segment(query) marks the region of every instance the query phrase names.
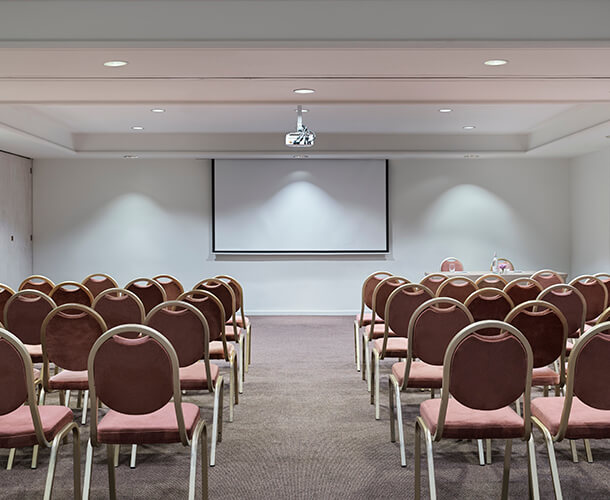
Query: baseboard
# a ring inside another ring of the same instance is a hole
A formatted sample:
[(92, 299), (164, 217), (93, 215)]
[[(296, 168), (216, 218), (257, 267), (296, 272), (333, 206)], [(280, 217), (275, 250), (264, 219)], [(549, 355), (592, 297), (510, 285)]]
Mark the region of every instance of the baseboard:
[(358, 312), (354, 310), (329, 310), (325, 311), (315, 310), (249, 310), (245, 312), (249, 316), (355, 316)]

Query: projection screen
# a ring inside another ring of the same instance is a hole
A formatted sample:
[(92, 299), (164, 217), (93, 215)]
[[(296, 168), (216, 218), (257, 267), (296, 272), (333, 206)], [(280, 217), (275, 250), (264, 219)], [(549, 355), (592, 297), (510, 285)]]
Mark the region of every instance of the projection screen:
[(387, 160), (337, 160), (333, 159), (261, 160), (222, 159), (213, 161), (212, 168), (213, 202), (213, 252), (223, 254), (281, 254), (386, 253), (389, 249), (388, 231)]

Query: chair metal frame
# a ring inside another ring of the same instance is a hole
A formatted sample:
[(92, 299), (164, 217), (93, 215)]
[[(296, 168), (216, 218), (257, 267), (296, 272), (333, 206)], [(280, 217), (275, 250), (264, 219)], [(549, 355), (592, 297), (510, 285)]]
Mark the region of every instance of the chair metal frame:
[[(165, 302), (167, 299), (166, 293), (164, 289), (158, 282), (153, 279), (144, 277), (140, 277), (132, 280), (125, 285), (123, 289), (130, 291), (129, 288), (131, 286), (141, 282), (145, 282), (157, 288), (161, 292), (162, 298), (161, 302)], [(136, 295), (135, 292), (131, 292)], [(142, 299), (140, 299), (143, 303)]]
[(126, 289), (116, 287), (118, 288), (110, 288), (103, 291), (98, 294), (95, 298), (91, 307), (94, 311), (96, 306), (106, 295), (124, 295), (128, 296), (133, 300), (134, 300), (141, 314), (141, 322), (143, 323), (146, 316), (145, 308), (140, 298), (134, 293)]
[[(484, 274), (475, 280), (475, 284), (479, 289), (492, 288), (503, 290), (508, 283), (506, 279), (502, 276), (498, 274), (492, 273)], [(491, 283), (501, 284), (500, 288)], [(489, 280), (493, 277), (493, 281)]]
[[(151, 279), (163, 286), (163, 283), (172, 283), (177, 285), (180, 290), (178, 296), (184, 293), (184, 287), (180, 281), (175, 277), (171, 275), (167, 274), (162, 274), (155, 276)], [(166, 293), (166, 300), (174, 300), (168, 298)]]
[[(453, 276), (444, 281), (441, 284), (437, 290), (435, 296), (438, 297), (443, 297), (442, 293), (444, 289), (456, 282), (462, 281), (470, 284), (474, 286), (474, 290), (475, 292), (478, 288), (475, 282), (469, 278), (464, 276)], [(454, 297), (449, 297), (452, 298)]]
[[(109, 280), (112, 285), (110, 288), (117, 288), (119, 287), (118, 283), (114, 278), (107, 274), (103, 273), (93, 273), (84, 278), (81, 283), (87, 287), (88, 289), (87, 283), (88, 281), (93, 280), (93, 278), (99, 277), (103, 277), (104, 279)], [(96, 295), (95, 294), (94, 298), (98, 296)]]
[(64, 281), (55, 285), (49, 293), (49, 297), (53, 298), (53, 296), (57, 291), (62, 289), (66, 287), (72, 287), (77, 288), (85, 293), (90, 300), (89, 304), (84, 304), (90, 307), (92, 306), (94, 299), (94, 297), (91, 291), (83, 284), (79, 282), (73, 281)]
[[(509, 290), (515, 287), (518, 287), (520, 283), (527, 283), (533, 285), (537, 290), (536, 298), (544, 289), (540, 283), (530, 278), (525, 277), (521, 277), (511, 281), (504, 287), (503, 291), (507, 293), (510, 296)], [(534, 300), (533, 298), (528, 300)], [(515, 302), (514, 299), (510, 298)], [(523, 288), (525, 287), (520, 287)], [(517, 305), (519, 304), (514, 304)]]
[[(603, 302), (604, 304), (600, 313), (601, 314), (608, 306), (608, 301), (609, 297), (608, 290), (605, 284), (600, 277), (592, 275), (580, 275), (571, 280), (569, 284), (576, 287), (574, 284), (583, 281), (595, 281), (603, 290), (604, 300)], [(586, 319), (586, 323), (594, 324), (598, 317), (587, 320)], [(587, 302), (587, 317), (589, 312), (589, 305)]]
[[(565, 282), (562, 276), (557, 272), (551, 269), (543, 269), (536, 272), (530, 276), (530, 278), (536, 281), (538, 277), (542, 277), (544, 275), (551, 275), (557, 277), (560, 281), (560, 282), (556, 284), (561, 284), (565, 283)], [(548, 287), (539, 282), (542, 287), (543, 285), (543, 289), (549, 288)], [(554, 285), (550, 285), (548, 286), (552, 286)]]
[[(420, 281), (419, 283), (426, 286), (435, 293), (438, 288), (442, 282), (446, 281), (449, 277), (445, 273), (439, 272), (434, 273), (426, 274)], [(435, 278), (442, 278), (439, 282), (435, 290), (430, 286), (430, 282), (433, 282)]]
[(55, 283), (49, 278), (45, 276), (41, 275), (32, 275), (25, 278), (20, 284), (17, 291), (27, 290), (25, 289), (32, 290), (37, 290), (39, 289), (26, 288), (30, 281), (41, 281), (45, 283), (50, 286), (49, 292), (55, 287)]

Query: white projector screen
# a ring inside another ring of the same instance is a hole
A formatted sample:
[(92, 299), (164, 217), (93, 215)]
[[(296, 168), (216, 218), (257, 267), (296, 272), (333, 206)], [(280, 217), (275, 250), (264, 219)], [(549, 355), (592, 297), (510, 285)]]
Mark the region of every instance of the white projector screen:
[(255, 254), (388, 253), (387, 160), (306, 160), (215, 160), (212, 167), (213, 183), (213, 252), (218, 253)]

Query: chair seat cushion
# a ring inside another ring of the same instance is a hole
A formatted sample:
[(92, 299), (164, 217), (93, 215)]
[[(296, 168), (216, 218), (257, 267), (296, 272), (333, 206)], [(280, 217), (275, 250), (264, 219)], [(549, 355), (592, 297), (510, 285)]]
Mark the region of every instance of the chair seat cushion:
[(40, 379), (41, 377), (41, 373), (39, 369), (33, 368), (33, 380), (35, 381)]
[[(356, 322), (361, 325), (363, 326), (367, 326), (371, 324), (372, 320), (372, 312), (365, 312), (362, 316), (359, 314), (356, 315)], [(378, 316), (376, 316), (375, 319), (375, 323), (379, 323), (383, 324), (384, 322), (385, 321)]]
[(549, 367), (541, 367), (539, 368), (534, 368), (532, 375), (532, 386), (556, 385), (559, 384), (560, 380), (559, 374)]
[(225, 329), (225, 334), (227, 341), (238, 342), (239, 342), (242, 337), (244, 337), (244, 333), (243, 330), (238, 330), (237, 337), (236, 336), (233, 330), (233, 326), (231, 325)]
[(62, 370), (56, 375), (50, 377), (48, 385), (50, 390), (88, 390), (88, 374), (87, 370), (80, 371)]
[[(569, 439), (579, 439), (583, 438), (602, 439), (610, 438), (610, 410), (601, 410), (590, 407), (574, 396), (568, 422), (568, 426), (565, 437)], [(531, 405), (532, 416), (537, 417), (547, 428), (553, 436), (558, 433), (565, 397), (540, 397), (532, 400)]]
[[(407, 355), (408, 342), (407, 338), (401, 337), (393, 337), (388, 339), (386, 347), (385, 357), (396, 358), (405, 358)], [(383, 344), (383, 338), (379, 338), (374, 340), (373, 345), (373, 349), (380, 353), (382, 352)]]
[[(246, 328), (250, 325), (250, 321), (249, 317), (245, 316), (243, 322), (240, 314), (236, 314), (236, 325), (240, 328)], [(232, 319), (230, 317), (226, 324), (227, 325), (231, 325), (233, 324)]]
[[(506, 407), (496, 410), (475, 410), (462, 405), (456, 399), (449, 399), (442, 437), (456, 439), (510, 439), (522, 437), (524, 433), (524, 421), (512, 408)], [(424, 401), (420, 406), (420, 415), (433, 435), (436, 431), (441, 401), (441, 398)]]
[[(199, 361), (189, 366), (179, 368), (180, 385), (183, 390), (192, 390), (203, 389), (207, 390), (207, 380), (208, 380), (205, 363), (203, 361)], [(219, 374), (219, 368), (217, 365), (210, 363), (211, 379), (214, 387)]]
[[(371, 332), (369, 327), (367, 330), (367, 334), (369, 339), (374, 340), (372, 339), (382, 338), (384, 337), (385, 325), (384, 323), (376, 323), (373, 327), (373, 331)], [(394, 332), (390, 329), (389, 330), (389, 336), (396, 336)]]
[(42, 345), (40, 344), (30, 345), (32, 344), (25, 344), (25, 346), (28, 352), (29, 353), (33, 363), (39, 363), (43, 362)]
[[(147, 444), (180, 442), (180, 436), (173, 402), (170, 402), (157, 411), (143, 415), (128, 415), (111, 410), (107, 412), (98, 424), (98, 439), (99, 443), (116, 444)], [(199, 407), (191, 403), (182, 403), (185, 427), (190, 438), (200, 417)]]
[[(407, 387), (418, 388), (440, 388), (442, 385), (442, 379), (443, 367), (432, 365), (419, 361), (414, 361), (411, 363)], [(405, 362), (399, 362), (392, 365), (392, 373), (396, 378), (399, 384), (402, 385), (404, 380)]]
[[(28, 406), (22, 406), (7, 415), (0, 416), (0, 448), (18, 448), (32, 446), (35, 444), (39, 444), (35, 432), (30, 409)], [(42, 405), (38, 407), (44, 434), (47, 441), (52, 441), (56, 434), (64, 427), (73, 421), (73, 415), (72, 411), (64, 406), (48, 405)]]
[[(209, 355), (210, 359), (225, 359), (224, 356), (223, 344), (222, 341), (212, 341), (209, 345)], [(227, 343), (227, 349), (229, 356), (235, 350), (235, 346), (231, 343)]]

